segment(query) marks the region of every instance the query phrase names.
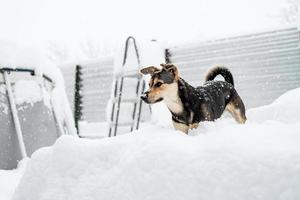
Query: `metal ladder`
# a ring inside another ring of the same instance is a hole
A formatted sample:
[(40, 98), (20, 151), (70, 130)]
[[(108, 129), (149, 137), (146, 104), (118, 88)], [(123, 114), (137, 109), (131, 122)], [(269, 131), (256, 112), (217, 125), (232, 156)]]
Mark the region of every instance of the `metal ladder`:
[[(145, 82), (142, 77), (139, 73), (140, 65), (140, 58), (135, 39), (131, 36), (126, 39), (126, 40), (121, 73), (115, 74), (114, 89), (114, 95), (112, 101), (112, 107), (110, 123), (109, 130), (109, 137), (117, 135), (118, 126), (126, 127), (130, 127), (130, 131), (132, 131), (139, 128), (139, 126), (141, 115), (142, 105), (142, 101), (140, 97), (145, 88)], [(132, 41), (138, 65), (138, 69), (135, 71), (124, 71), (124, 67), (126, 63), (127, 57), (130, 41)], [(122, 95), (124, 83), (124, 79), (137, 79), (136, 92), (136, 96), (133, 98), (123, 98)], [(125, 123), (119, 122), (119, 118), (121, 103), (133, 103), (133, 111), (131, 117), (131, 121)]]

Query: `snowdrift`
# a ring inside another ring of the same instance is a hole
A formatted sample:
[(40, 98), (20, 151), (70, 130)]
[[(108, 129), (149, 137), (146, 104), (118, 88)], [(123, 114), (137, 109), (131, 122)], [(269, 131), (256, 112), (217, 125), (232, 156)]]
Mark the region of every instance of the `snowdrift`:
[(0, 168), (0, 199), (3, 200), (10, 200), (14, 193), (15, 188), (16, 188), (19, 183), (21, 178), (24, 173), (24, 171), (29, 160), (29, 158), (26, 158), (24, 159), (18, 163), (18, 165), (17, 169), (11, 170), (1, 170)]
[(45, 200), (86, 199), (121, 200), (182, 199), (236, 200), (259, 199), (268, 200), (285, 199), (300, 199), (300, 89), (296, 89), (285, 94), (271, 105), (251, 110), (248, 114), (249, 121), (244, 125), (237, 124), (230, 118), (221, 119), (216, 122), (204, 123), (189, 136), (185, 135), (170, 128), (151, 125), (147, 125), (132, 134), (98, 140), (81, 139), (69, 136), (64, 136), (59, 139), (54, 146), (42, 149), (34, 153), (13, 198), (15, 200)]

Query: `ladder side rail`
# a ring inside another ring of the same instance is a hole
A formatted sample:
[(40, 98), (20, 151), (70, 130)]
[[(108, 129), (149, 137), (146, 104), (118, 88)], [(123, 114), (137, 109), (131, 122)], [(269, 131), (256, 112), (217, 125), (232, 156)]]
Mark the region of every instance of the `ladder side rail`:
[[(134, 127), (136, 123), (135, 122), (136, 116), (136, 112), (138, 104), (137, 100), (134, 104), (134, 106), (132, 116), (133, 122), (130, 130), (133, 131)], [(140, 90), (140, 83), (141, 85), (140, 80), (140, 79), (139, 77), (136, 88), (136, 94), (138, 99), (138, 95)]]
[(127, 59), (128, 48), (129, 46), (129, 41), (132, 40), (133, 42), (134, 47), (136, 55), (137, 61), (140, 68), (140, 58), (137, 47), (136, 41), (134, 37), (130, 36), (126, 39), (125, 50), (123, 60), (122, 66), (123, 68), (126, 63)]
[[(137, 118), (136, 129), (135, 127), (136, 131), (139, 127), (140, 122), (141, 118), (142, 106), (142, 99), (139, 99), (139, 109), (137, 114)], [(146, 85), (144, 80), (142, 80), (142, 85), (143, 83), (142, 88), (142, 92), (143, 92), (145, 88), (145, 84)], [(149, 105), (150, 110), (150, 114), (151, 112), (151, 107)]]
[[(137, 46), (136, 41), (134, 37), (131, 36), (127, 38), (125, 47), (125, 51), (123, 59), (123, 69), (125, 65), (127, 60), (127, 56), (129, 44), (129, 41), (132, 40), (134, 47), (135, 52), (138, 64), (138, 69), (140, 69), (140, 58)], [(135, 101), (132, 116), (132, 121), (133, 119), (132, 127), (131, 125), (130, 131), (133, 131), (135, 125), (137, 127), (139, 122), (136, 122), (136, 119), (140, 120), (139, 119), (136, 115), (136, 110), (140, 110), (141, 109), (136, 107), (140, 105), (140, 103), (136, 102)], [(139, 98), (140, 86), (141, 84), (140, 79), (142, 78), (138, 77), (138, 81), (136, 89), (136, 97)]]
[(120, 86), (118, 95), (117, 110), (115, 122), (114, 135), (115, 136), (117, 135), (117, 131), (119, 116), (120, 111), (120, 107), (122, 95), (123, 85), (124, 79), (125, 78), (121, 77)]
[(112, 125), (114, 124), (112, 124), (114, 121), (114, 119), (115, 105), (116, 107), (115, 102), (115, 98), (117, 97), (118, 81), (116, 78), (115, 82), (114, 97), (113, 101), (112, 108), (111, 116), (109, 126), (110, 126), (109, 131), (109, 137), (113, 136), (112, 135), (112, 131), (113, 127)]

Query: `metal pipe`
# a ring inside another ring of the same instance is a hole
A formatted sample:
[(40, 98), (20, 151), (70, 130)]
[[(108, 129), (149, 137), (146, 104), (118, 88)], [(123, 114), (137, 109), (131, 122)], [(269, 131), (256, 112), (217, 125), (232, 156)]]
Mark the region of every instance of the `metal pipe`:
[(64, 130), (63, 125), (62, 125), (60, 120), (59, 117), (57, 110), (57, 107), (54, 105), (53, 100), (51, 95), (50, 99), (50, 103), (52, 107), (52, 111), (55, 122), (58, 129), (59, 133), (58, 137), (63, 135), (65, 133)]
[(22, 158), (26, 158), (27, 156), (26, 150), (23, 138), (22, 132), (18, 115), (16, 106), (13, 95), (12, 91), (11, 84), (10, 80), (8, 76), (8, 72), (7, 71), (3, 71), (4, 78), (7, 90), (8, 96), (8, 98), (12, 114), (14, 124), (17, 135), (19, 146)]
[[(52, 110), (53, 117), (57, 128), (59, 133), (58, 136), (59, 137), (65, 133), (64, 130), (63, 126), (59, 118), (59, 117), (58, 113), (57, 108), (54, 103), (52, 97), (55, 95), (52, 95), (54, 89), (54, 85), (50, 85), (52, 86), (51, 89), (50, 97), (49, 99)], [(46, 83), (43, 79), (43, 84), (39, 84), (41, 90), (43, 94), (43, 98), (45, 98), (45, 97), (44, 93), (47, 87), (46, 88)], [(47, 90), (46, 92), (48, 92)], [(45, 99), (44, 100), (45, 102)]]
[[(35, 70), (31, 69), (21, 68), (14, 68), (2, 67), (1, 69), (0, 67), (0, 72), (6, 71), (9, 72), (13, 71), (16, 72), (29, 72), (31, 75), (35, 75)], [(54, 83), (52, 79), (46, 75), (43, 74), (43, 76), (42, 74), (43, 78), (52, 83)]]

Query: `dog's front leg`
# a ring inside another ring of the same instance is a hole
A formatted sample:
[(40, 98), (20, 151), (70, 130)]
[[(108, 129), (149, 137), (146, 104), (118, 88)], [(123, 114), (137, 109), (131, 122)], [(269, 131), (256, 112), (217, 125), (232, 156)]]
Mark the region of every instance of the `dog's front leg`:
[(177, 130), (184, 132), (186, 134), (188, 134), (189, 126), (186, 125), (186, 124), (175, 122), (173, 119), (172, 122), (173, 120), (173, 125), (176, 131)]

